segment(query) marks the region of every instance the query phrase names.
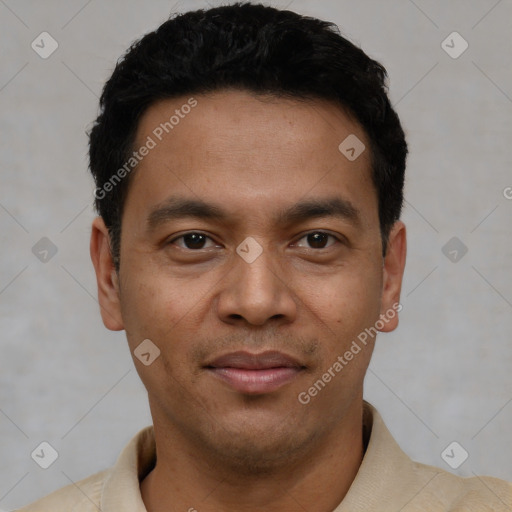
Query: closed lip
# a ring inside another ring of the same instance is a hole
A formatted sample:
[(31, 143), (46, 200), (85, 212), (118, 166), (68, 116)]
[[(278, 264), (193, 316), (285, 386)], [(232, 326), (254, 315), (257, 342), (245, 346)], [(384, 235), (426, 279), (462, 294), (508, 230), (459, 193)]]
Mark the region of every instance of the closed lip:
[(267, 394), (275, 391), (294, 380), (305, 367), (293, 357), (278, 351), (267, 351), (259, 353), (253, 353), (245, 351), (238, 351), (222, 355), (214, 359), (204, 367), (210, 374), (226, 383), (230, 388), (242, 394), (259, 395)]
[(267, 351), (259, 353), (252, 353), (245, 351), (237, 351), (222, 355), (209, 362), (204, 366), (207, 368), (234, 368), (246, 370), (262, 370), (276, 368), (294, 368), (301, 369), (306, 368), (297, 359), (287, 354), (277, 351)]

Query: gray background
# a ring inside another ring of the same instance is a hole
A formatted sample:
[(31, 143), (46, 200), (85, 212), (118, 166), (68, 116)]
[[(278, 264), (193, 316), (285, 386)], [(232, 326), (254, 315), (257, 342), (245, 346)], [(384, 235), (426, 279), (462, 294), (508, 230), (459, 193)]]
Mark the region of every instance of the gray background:
[[(512, 188), (511, 155), (512, 71), (511, 0), (450, 1), (403, 0), (381, 1), (290, 0), (272, 4), (337, 22), (343, 33), (386, 66), (390, 75), (390, 94), (406, 129), (410, 147), (404, 220), (408, 226), (409, 248), (399, 330), (380, 336), (366, 383), (366, 398), (376, 405), (404, 450), (415, 459), (451, 470), (440, 456), (444, 448), (455, 439), (470, 455), (455, 472), (462, 475), (489, 474), (512, 481), (511, 423), (512, 419), (512, 241)], [(122, 447), (141, 428), (151, 422), (143, 388), (137, 377), (122, 333), (111, 333), (101, 325), (94, 276), (88, 253), (93, 183), (87, 172), (85, 131), (97, 113), (98, 95), (115, 62), (133, 40), (160, 25), (172, 10), (182, 11), (208, 5), (204, 2), (126, 1), (116, 0), (28, 1), (0, 0), (0, 141), (1, 153), (0, 222), (1, 252), (0, 291), (1, 314), (0, 403), (0, 509), (11, 509), (113, 464)], [(54, 465), (43, 471), (29, 455), (44, 440), (60, 453)], [(30, 46), (42, 31), (48, 31), (60, 46), (48, 59), (42, 59)], [(455, 30), (470, 44), (458, 59), (451, 58), (440, 45)], [(42, 237), (48, 237), (59, 251), (46, 262), (39, 261), (31, 249)], [(455, 235), (469, 250), (458, 262), (451, 262), (441, 249)]]

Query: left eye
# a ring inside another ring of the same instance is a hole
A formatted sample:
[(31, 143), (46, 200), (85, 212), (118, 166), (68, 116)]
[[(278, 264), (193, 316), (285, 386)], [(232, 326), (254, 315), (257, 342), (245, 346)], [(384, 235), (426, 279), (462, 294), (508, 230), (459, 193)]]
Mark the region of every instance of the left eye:
[[(309, 244), (309, 248), (319, 249), (323, 249), (329, 247), (338, 241), (338, 239), (332, 235), (324, 232), (312, 232), (302, 237), (295, 245), (302, 247), (305, 247), (299, 243), (303, 240), (306, 240), (306, 243)], [(335, 242), (328, 244), (329, 238)]]
[(181, 247), (187, 249), (201, 249), (208, 248), (204, 245), (209, 241), (213, 244), (209, 247), (215, 246), (213, 240), (204, 234), (195, 232), (191, 232), (173, 239), (170, 243), (175, 243), (179, 240), (183, 240), (181, 244), (175, 244)]

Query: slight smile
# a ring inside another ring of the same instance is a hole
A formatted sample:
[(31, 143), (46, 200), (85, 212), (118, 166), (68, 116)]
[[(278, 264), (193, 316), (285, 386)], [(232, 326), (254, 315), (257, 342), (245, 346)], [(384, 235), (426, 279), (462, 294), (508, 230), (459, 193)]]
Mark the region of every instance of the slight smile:
[(254, 354), (243, 351), (239, 351), (220, 356), (204, 367), (213, 375), (225, 382), (232, 388), (242, 393), (249, 394), (264, 394), (277, 390), (297, 377), (305, 368), (296, 359), (283, 353), (275, 351), (270, 351)]

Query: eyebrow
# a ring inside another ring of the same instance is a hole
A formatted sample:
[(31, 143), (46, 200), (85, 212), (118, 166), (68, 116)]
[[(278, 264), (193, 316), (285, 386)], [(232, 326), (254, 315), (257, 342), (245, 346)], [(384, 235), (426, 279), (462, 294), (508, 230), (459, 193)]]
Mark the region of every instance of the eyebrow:
[(306, 221), (310, 219), (326, 217), (335, 217), (349, 222), (357, 226), (361, 225), (361, 215), (358, 209), (348, 200), (337, 197), (322, 199), (313, 199), (297, 203), (279, 214), (276, 219), (279, 224), (294, 224)]
[[(314, 218), (329, 217), (335, 217), (347, 221), (356, 226), (361, 225), (361, 215), (359, 211), (349, 200), (336, 197), (321, 199), (313, 199), (300, 202), (278, 213), (275, 218), (276, 223), (283, 225), (297, 224)], [(153, 230), (162, 224), (168, 221), (190, 217), (202, 220), (227, 221), (231, 215), (219, 206), (202, 200), (177, 197), (171, 197), (154, 208), (147, 217), (147, 223), (149, 230)]]

